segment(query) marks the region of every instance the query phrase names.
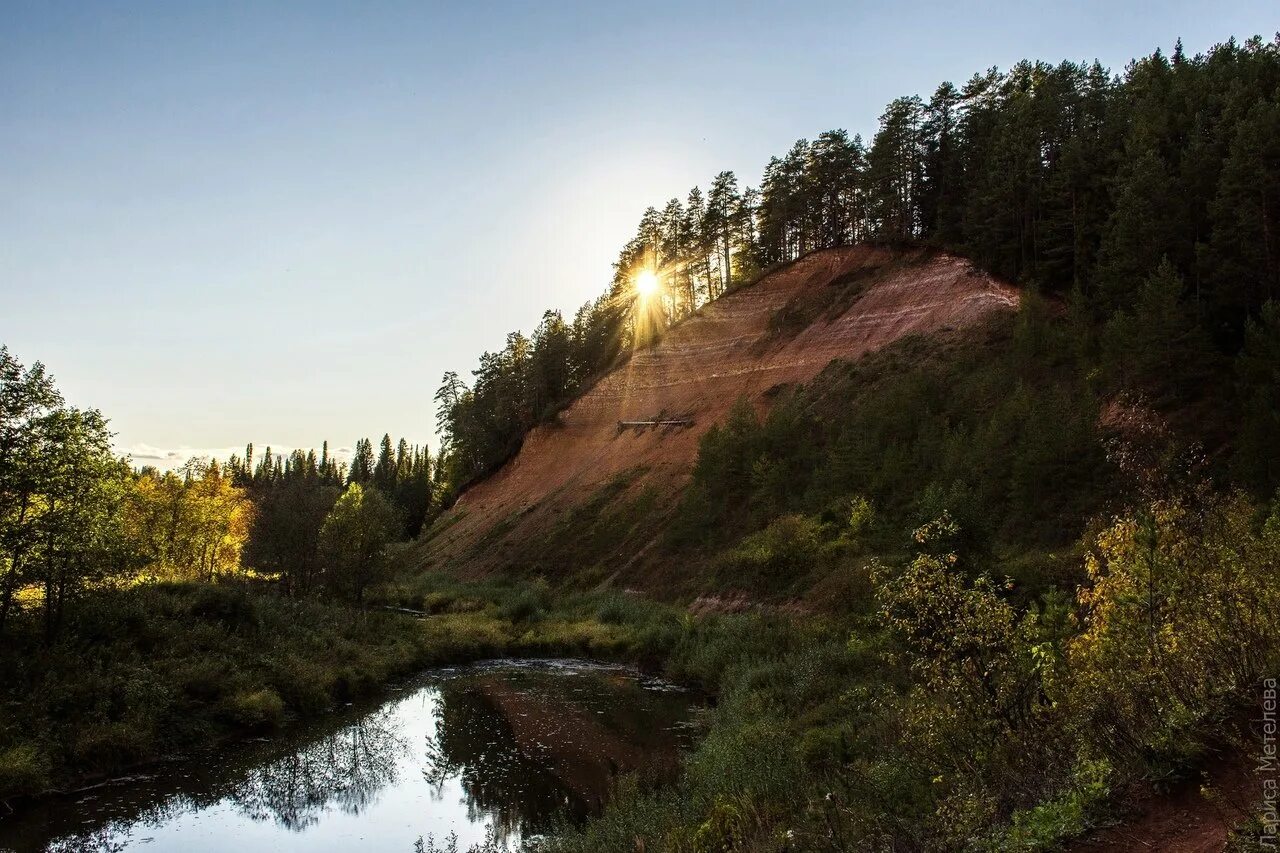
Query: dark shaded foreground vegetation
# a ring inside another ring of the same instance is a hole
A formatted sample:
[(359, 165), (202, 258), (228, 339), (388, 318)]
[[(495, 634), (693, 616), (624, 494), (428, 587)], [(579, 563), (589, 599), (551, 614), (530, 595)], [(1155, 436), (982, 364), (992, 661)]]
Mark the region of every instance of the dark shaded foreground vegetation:
[[(241, 735), (269, 732), (293, 720), (323, 714), (354, 699), (375, 694), (390, 682), (427, 666), (502, 656), (575, 655), (626, 661), (661, 661), (673, 643), (669, 625), (634, 619), (626, 624), (597, 620), (595, 599), (568, 597), (554, 603), (545, 588), (495, 585), (479, 595), (431, 598), (440, 614), (424, 619), (375, 607), (363, 610), (314, 600), (290, 600), (265, 587), (227, 579), (220, 582), (152, 583), (101, 592), (77, 604), (56, 641), (46, 643), (37, 613), (18, 618), (0, 652), (0, 799), (67, 787), (201, 745)], [(380, 601), (402, 601), (402, 589), (380, 590)]]
[[(628, 781), (603, 818), (542, 843), (549, 850), (1048, 850), (1115, 817), (1129, 790), (1197, 785), (1206, 769), (1251, 753), (1258, 736), (1249, 730), (1266, 678), (1280, 674), (1280, 504), (1249, 473), (1277, 452), (1246, 440), (1271, 417), (1238, 375), (1280, 376), (1274, 310), (1250, 326), (1245, 349), (1235, 361), (1201, 357), (1193, 319), (1170, 308), (1166, 272), (1150, 277), (1129, 335), (1097, 329), (1068, 306), (1028, 295), (1020, 312), (972, 332), (903, 341), (855, 363), (835, 362), (809, 386), (779, 389), (763, 419), (746, 403), (704, 436), (690, 486), (674, 505), (626, 474), (589, 495), (542, 535), (525, 542), (509, 571), (529, 584), (502, 605), (512, 617), (534, 623), (559, 600), (541, 576), (569, 590), (606, 582), (619, 554), (645, 554), (639, 581), (678, 601), (709, 594), (711, 606), (749, 606), (749, 613), (692, 616), (618, 593), (600, 600), (595, 621), (646, 626), (632, 649), (675, 679), (699, 684), (720, 698), (710, 730), (677, 786), (657, 790)], [(498, 586), (459, 584), (431, 575), (400, 588), (403, 602), (440, 612), (478, 607)]]
[(796, 613), (772, 608), (702, 616), (617, 590), (577, 592), (538, 581), (459, 581), (438, 574), (410, 575), (371, 591), (370, 604), (419, 609), (423, 617), (283, 598), (238, 582), (151, 584), (101, 593), (78, 603), (56, 643), (44, 642), (36, 612), (18, 623), (3, 651), (4, 707), (0, 763), (5, 795), (38, 791), (236, 734), (269, 731), (293, 718), (321, 713), (424, 665), (506, 655), (571, 655), (636, 662), (717, 696), (706, 739), (686, 760), (680, 782), (657, 788), (643, 779), (624, 779), (604, 817), (536, 842), (544, 850), (1045, 850), (1107, 818), (1126, 785), (1194, 780), (1207, 761), (1240, 750), (1241, 728), (1264, 676), (1280, 667), (1274, 614), (1280, 605), (1280, 504), (1263, 509), (1241, 493), (1167, 484), (1085, 537), (1080, 590), (1025, 593), (1014, 579), (989, 573), (949, 512), (916, 529), (906, 559), (847, 561), (839, 570), (869, 592), (852, 606)]
[(270, 731), (293, 718), (315, 715), (374, 690), (432, 660), (451, 658), (451, 648), (429, 644), (411, 619), (388, 614), (355, 611), (316, 602), (297, 602), (255, 592), (238, 582), (148, 584), (102, 592), (78, 604), (57, 641), (47, 644), (35, 625), (19, 622), (0, 649), (4, 714), (0, 718), (0, 797), (64, 787), (86, 778), (117, 773), (130, 766), (243, 733)]
[(1116, 816), (1119, 795), (1131, 788), (1196, 783), (1208, 765), (1252, 753), (1255, 735), (1246, 728), (1266, 677), (1280, 668), (1280, 638), (1273, 615), (1280, 601), (1280, 502), (1262, 510), (1244, 494), (1176, 485), (1098, 526), (1083, 540), (1078, 589), (1025, 594), (1016, 580), (983, 572), (981, 557), (965, 550), (963, 531), (948, 512), (914, 531), (914, 555), (891, 564), (874, 559), (842, 568), (870, 592), (855, 608), (799, 615), (769, 608), (699, 617), (618, 592), (559, 597), (542, 584), (462, 583), (429, 575), (391, 591), (400, 603), (421, 606), (461, 625), (505, 618), (527, 639), (574, 636), (587, 653), (631, 655), (681, 682), (700, 685), (719, 697), (705, 740), (687, 759), (678, 785), (655, 788), (638, 779), (625, 780), (603, 817), (534, 844), (552, 851), (923, 850), (1048, 850)]

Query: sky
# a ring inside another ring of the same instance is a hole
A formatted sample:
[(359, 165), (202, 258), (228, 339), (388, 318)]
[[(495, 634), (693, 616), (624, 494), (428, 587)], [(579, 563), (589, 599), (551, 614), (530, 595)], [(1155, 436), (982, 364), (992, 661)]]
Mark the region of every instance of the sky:
[(351, 446), (357, 437), (390, 434), (435, 445), (432, 395), (446, 369), (468, 376), (482, 350), (499, 348), (509, 330), (531, 330), (547, 307), (571, 312), (606, 288), (613, 261), (643, 212), (729, 168), (753, 186), (771, 154), (783, 154), (795, 139), (839, 127), (869, 139), (886, 102), (1024, 59), (1100, 61), (1119, 73), (1130, 59), (1182, 39), (1189, 54), (1232, 36), (1273, 35), (1280, 25), (1274, 0), (1202, 2), (803, 2), (351, 2), (0, 2), (0, 340), (22, 362), (44, 361), (71, 404), (98, 407), (111, 420), (118, 448), (142, 463), (228, 453), (248, 442), (276, 447)]

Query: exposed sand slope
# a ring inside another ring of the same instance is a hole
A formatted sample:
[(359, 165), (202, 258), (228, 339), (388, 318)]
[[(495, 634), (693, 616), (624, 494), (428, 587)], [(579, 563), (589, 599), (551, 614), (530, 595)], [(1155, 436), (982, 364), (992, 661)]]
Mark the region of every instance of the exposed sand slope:
[[(641, 482), (674, 493), (684, 484), (695, 461), (699, 438), (713, 423), (723, 420), (739, 397), (747, 398), (761, 411), (767, 409), (771, 387), (810, 380), (835, 358), (854, 358), (906, 336), (971, 325), (992, 312), (1013, 310), (1018, 302), (1018, 292), (953, 255), (860, 246), (814, 252), (726, 296), (669, 331), (659, 343), (632, 356), (564, 411), (557, 423), (539, 427), (529, 435), (518, 455), (494, 475), (470, 488), (438, 524), (441, 531), (423, 551), (425, 561), (465, 557), (468, 572), (483, 572), (496, 566), (504, 545), (536, 534), (562, 512), (620, 473), (641, 465), (646, 471)], [(770, 336), (770, 318), (789, 302), (859, 272), (867, 274), (864, 291), (842, 314), (820, 318), (793, 336)], [(618, 421), (655, 419), (660, 416), (693, 420), (692, 427), (619, 428)], [(477, 540), (501, 521), (508, 528), (502, 537), (490, 536), (482, 553), (474, 553)]]

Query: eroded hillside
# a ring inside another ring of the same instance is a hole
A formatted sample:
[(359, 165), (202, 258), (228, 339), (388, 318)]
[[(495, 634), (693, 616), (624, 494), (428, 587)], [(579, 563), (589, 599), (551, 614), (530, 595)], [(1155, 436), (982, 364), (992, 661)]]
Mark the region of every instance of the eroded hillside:
[[(670, 511), (696, 460), (699, 438), (743, 397), (762, 413), (780, 388), (810, 380), (835, 358), (852, 359), (908, 336), (961, 328), (1018, 306), (1018, 291), (954, 255), (919, 250), (903, 252), (871, 245), (826, 250), (810, 254), (706, 306), (699, 314), (671, 329), (658, 344), (636, 353), (568, 407), (555, 422), (538, 427), (527, 438), (520, 452), (497, 473), (467, 490), (419, 547), (423, 565), (445, 565), (471, 575), (520, 565), (522, 549), (558, 524), (574, 523), (566, 514), (612, 483), (620, 490), (648, 490), (655, 514)], [(612, 574), (632, 563), (644, 549), (631, 546), (601, 569)], [(623, 422), (672, 421), (665, 426), (633, 426)]]

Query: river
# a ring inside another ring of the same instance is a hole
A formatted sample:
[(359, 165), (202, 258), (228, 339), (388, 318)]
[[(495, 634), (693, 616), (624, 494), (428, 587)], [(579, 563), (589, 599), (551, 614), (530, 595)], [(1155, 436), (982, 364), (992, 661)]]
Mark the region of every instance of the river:
[(572, 660), (502, 661), (429, 671), (400, 686), (381, 705), (345, 708), (322, 720), (291, 727), (276, 736), (196, 753), (78, 793), (19, 803), (14, 814), (0, 820), (0, 851), (124, 850), (259, 853), (291, 851), (413, 851), (416, 838), (433, 835), (438, 842), (456, 832), (461, 850), (491, 834), (510, 844), (547, 831), (561, 821), (577, 822), (601, 810), (619, 773), (632, 772), (668, 779), (677, 771), (679, 752), (692, 746), (698, 731), (698, 698), (680, 688), (623, 667)]

